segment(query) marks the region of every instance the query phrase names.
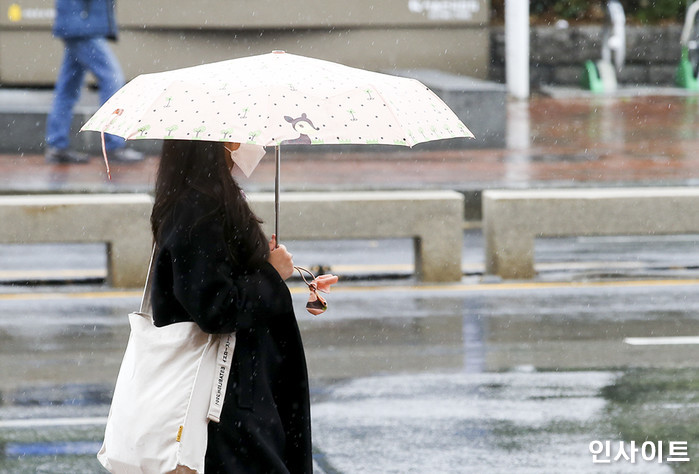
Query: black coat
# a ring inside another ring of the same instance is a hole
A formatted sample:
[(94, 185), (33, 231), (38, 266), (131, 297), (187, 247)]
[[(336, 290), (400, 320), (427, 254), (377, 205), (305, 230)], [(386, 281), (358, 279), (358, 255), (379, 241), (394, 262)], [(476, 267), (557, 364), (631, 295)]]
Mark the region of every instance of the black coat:
[(288, 288), (274, 268), (267, 262), (257, 269), (245, 270), (235, 265), (225, 241), (236, 241), (225, 234), (222, 215), (213, 199), (198, 191), (190, 190), (177, 202), (172, 218), (162, 224), (154, 270), (152, 295), (153, 315), (157, 327), (183, 321), (195, 321), (206, 333), (236, 332), (236, 343), (231, 371), (220, 423), (209, 423), (206, 473), (311, 473), (312, 469), (309, 392), (305, 358)]

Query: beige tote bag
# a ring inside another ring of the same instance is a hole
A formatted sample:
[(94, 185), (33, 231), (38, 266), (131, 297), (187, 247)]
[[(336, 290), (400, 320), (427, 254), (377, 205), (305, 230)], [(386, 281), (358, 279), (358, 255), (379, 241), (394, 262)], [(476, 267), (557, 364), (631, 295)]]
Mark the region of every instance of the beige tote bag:
[(207, 425), (210, 420), (218, 423), (225, 395), (235, 343), (235, 334), (215, 335), (205, 333), (194, 322), (182, 322), (156, 328), (149, 311), (151, 275), (153, 262), (152, 257), (140, 311), (128, 314), (131, 331), (116, 383), (102, 447), (97, 456), (102, 465), (109, 471), (116, 474), (160, 474), (172, 472), (204, 472), (204, 460), (207, 444)]

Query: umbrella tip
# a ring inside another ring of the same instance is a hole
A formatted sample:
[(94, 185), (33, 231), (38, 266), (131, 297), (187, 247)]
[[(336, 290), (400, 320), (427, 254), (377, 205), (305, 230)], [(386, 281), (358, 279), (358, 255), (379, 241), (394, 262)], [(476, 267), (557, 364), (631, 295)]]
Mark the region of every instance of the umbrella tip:
[(275, 54), (284, 54), (287, 53), (283, 50), (273, 50), (272, 53)]

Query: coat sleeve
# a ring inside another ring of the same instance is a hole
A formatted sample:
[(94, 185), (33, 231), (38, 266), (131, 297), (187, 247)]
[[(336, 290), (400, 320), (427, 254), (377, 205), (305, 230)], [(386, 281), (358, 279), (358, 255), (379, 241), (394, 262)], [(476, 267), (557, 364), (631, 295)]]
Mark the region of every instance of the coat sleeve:
[(173, 296), (203, 331), (210, 333), (226, 333), (241, 329), (268, 325), (271, 318), (282, 316), (291, 309), (291, 297), (287, 286), (278, 273), (270, 264), (265, 262), (260, 268), (244, 271), (236, 267), (226, 245), (223, 224), (216, 216), (206, 217), (185, 215), (183, 221), (188, 224), (175, 226), (171, 231), (180, 234), (168, 239), (167, 249), (172, 262)]

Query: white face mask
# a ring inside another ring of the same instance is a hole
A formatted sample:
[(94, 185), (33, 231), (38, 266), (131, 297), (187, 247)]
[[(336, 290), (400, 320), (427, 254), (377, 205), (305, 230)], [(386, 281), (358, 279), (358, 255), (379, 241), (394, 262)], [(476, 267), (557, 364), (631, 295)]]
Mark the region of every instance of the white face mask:
[(266, 152), (264, 147), (258, 145), (244, 144), (240, 144), (236, 150), (232, 150), (227, 147), (225, 148), (230, 152), (232, 160), (242, 171), (246, 177), (249, 177), (257, 166)]

